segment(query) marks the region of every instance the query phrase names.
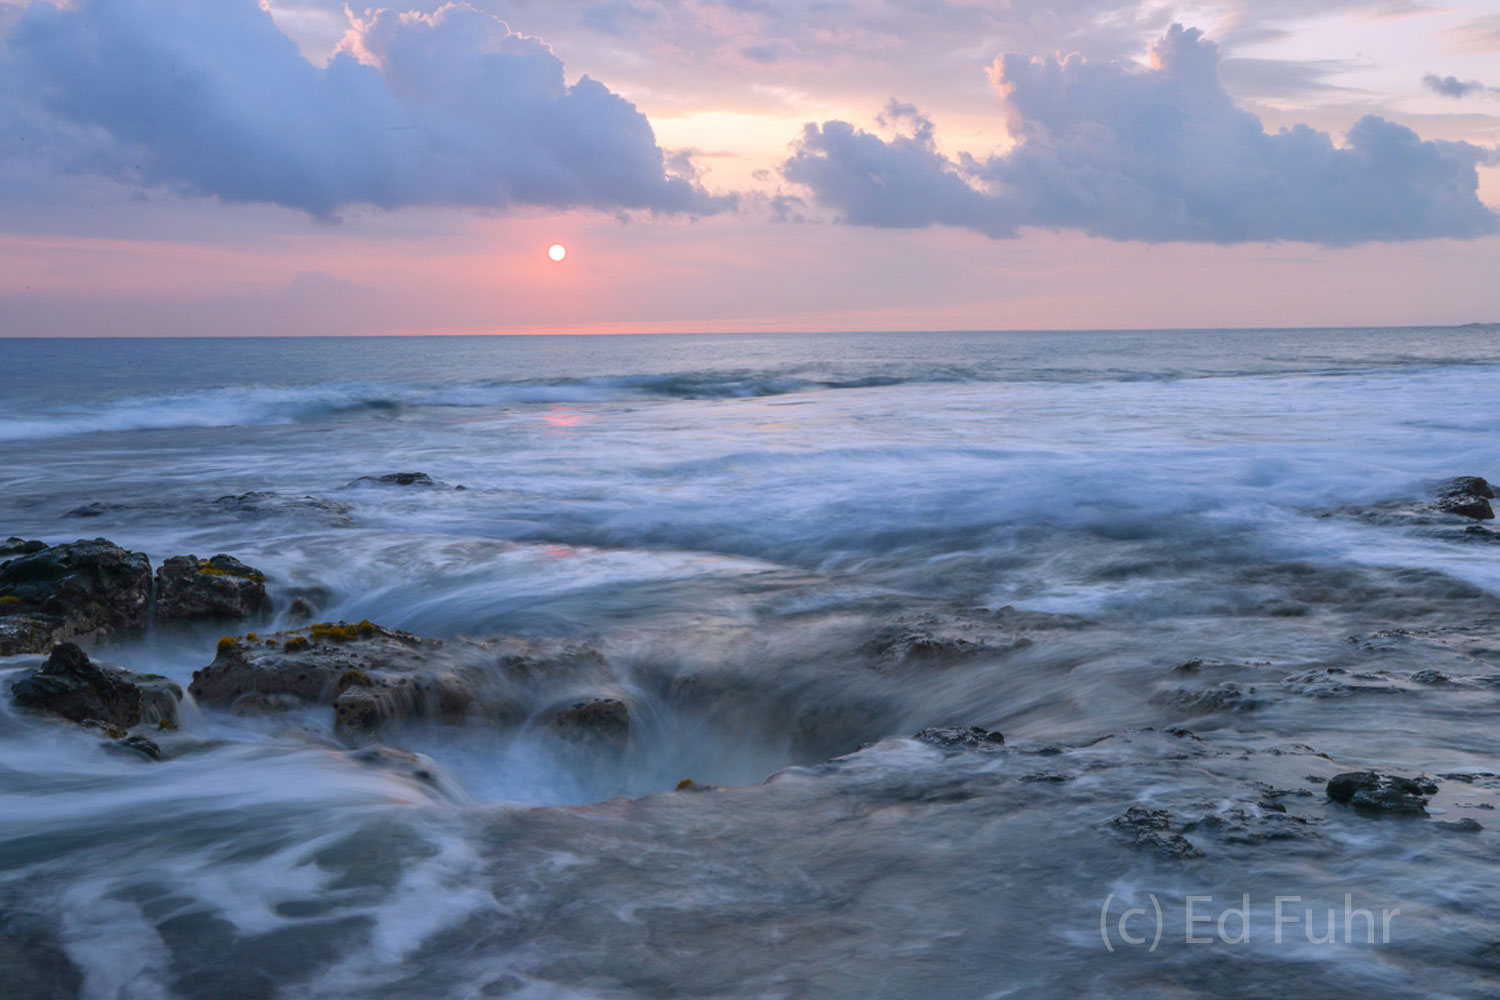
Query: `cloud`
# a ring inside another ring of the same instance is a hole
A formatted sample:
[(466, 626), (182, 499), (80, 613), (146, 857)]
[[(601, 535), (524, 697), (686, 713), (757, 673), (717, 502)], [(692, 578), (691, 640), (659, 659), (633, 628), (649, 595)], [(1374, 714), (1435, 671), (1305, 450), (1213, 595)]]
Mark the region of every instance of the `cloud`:
[(447, 3), (429, 15), (377, 9), (352, 20), (347, 38), (324, 68), (309, 62), (256, 0), (76, 0), (66, 8), (35, 2), (7, 30), (0, 60), (0, 100), (34, 135), (26, 156), (50, 155), (63, 167), (232, 202), (273, 203), (324, 216), (356, 204), (388, 208), (433, 204), (497, 210), (515, 204), (622, 211), (710, 213), (730, 206), (687, 178), (672, 174), (648, 120), (630, 103), (587, 75), (568, 85), (562, 63), (547, 45), (464, 3)]
[(1490, 87), (1476, 80), (1463, 81), (1452, 75), (1442, 77), (1428, 72), (1423, 78), (1422, 82), (1428, 89), (1442, 96), (1458, 99), (1470, 96), (1481, 96), (1500, 97), (1500, 88)]
[(1468, 143), (1424, 141), (1413, 130), (1372, 115), (1358, 120), (1338, 147), (1328, 134), (1303, 126), (1267, 133), (1256, 116), (1238, 107), (1218, 79), (1219, 50), (1198, 32), (1174, 24), (1153, 48), (1149, 69), (1076, 57), (1036, 59), (1010, 53), (995, 60), (991, 75), (1007, 109), (1014, 147), (1003, 155), (951, 157), (938, 150), (931, 122), (900, 107), (903, 131), (887, 140), (838, 120), (806, 126), (782, 172), (851, 225), (912, 227), (940, 224), (967, 227), (993, 237), (1015, 236), (1022, 227), (1075, 230), (1109, 239), (1229, 243), (1289, 240), (1335, 245), (1435, 237), (1471, 238), (1500, 231), (1500, 219), (1477, 199), (1477, 167), (1494, 153)]

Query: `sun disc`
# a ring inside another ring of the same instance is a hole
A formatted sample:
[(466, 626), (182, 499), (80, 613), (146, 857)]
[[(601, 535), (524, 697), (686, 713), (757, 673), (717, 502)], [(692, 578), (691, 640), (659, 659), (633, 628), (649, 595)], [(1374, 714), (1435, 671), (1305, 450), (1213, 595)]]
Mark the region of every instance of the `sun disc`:
[(567, 251), (565, 247), (561, 244), (553, 244), (548, 251), (548, 255), (553, 262), (560, 262), (566, 257)]

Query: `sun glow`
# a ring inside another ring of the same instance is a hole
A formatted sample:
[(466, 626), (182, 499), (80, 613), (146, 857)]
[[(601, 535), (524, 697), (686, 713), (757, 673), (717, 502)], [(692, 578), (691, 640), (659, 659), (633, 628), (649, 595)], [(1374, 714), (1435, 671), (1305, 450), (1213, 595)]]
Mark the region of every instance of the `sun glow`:
[(548, 255), (553, 262), (560, 262), (567, 256), (567, 249), (561, 244), (553, 244), (548, 250)]

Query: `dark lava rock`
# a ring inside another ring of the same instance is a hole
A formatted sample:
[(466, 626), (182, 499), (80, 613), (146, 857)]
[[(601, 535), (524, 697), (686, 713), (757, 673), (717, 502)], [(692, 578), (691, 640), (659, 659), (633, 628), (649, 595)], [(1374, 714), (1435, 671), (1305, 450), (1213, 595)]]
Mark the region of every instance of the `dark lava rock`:
[(347, 737), (363, 738), (387, 726), (418, 719), (520, 723), (532, 714), (527, 705), (535, 689), (550, 681), (576, 688), (580, 681), (599, 683), (605, 663), (593, 648), (578, 644), (501, 640), (491, 643), (434, 640), (364, 622), (319, 624), (266, 636), (251, 634), (221, 639), (214, 663), (195, 672), (189, 690), (200, 703), (252, 715), (304, 703), (333, 706), (336, 729)]
[(216, 620), (244, 619), (260, 610), (266, 601), (265, 576), (257, 570), (225, 554), (218, 554), (205, 561), (191, 555), (171, 557), (157, 571), (157, 592), (156, 615), (158, 621)]
[(1004, 737), (1000, 732), (986, 730), (977, 726), (968, 727), (930, 727), (922, 729), (914, 735), (914, 739), (942, 749), (954, 751), (961, 750), (992, 749), (1004, 745)]
[(1172, 816), (1167, 810), (1149, 808), (1132, 804), (1125, 813), (1110, 821), (1110, 825), (1127, 836), (1136, 846), (1147, 849), (1168, 859), (1190, 859), (1203, 857), (1203, 853), (1184, 837), (1171, 831)]
[(108, 633), (117, 629), (145, 627), (151, 588), (151, 567), (144, 553), (129, 552), (103, 538), (36, 548), (35, 543), (21, 542), (21, 553), (0, 566), (0, 623), (19, 615), (23, 621), (0, 629), (0, 655), (47, 651), (55, 640)]
[(1214, 686), (1199, 689), (1181, 688), (1159, 694), (1153, 698), (1153, 702), (1183, 709), (1194, 715), (1257, 709), (1261, 703), (1260, 699), (1253, 697), (1233, 682), (1225, 682)]
[(1473, 833), (1483, 831), (1483, 825), (1470, 818), (1464, 818), (1454, 821), (1441, 821), (1436, 825), (1452, 832)]
[(1479, 520), (1493, 520), (1495, 515), (1489, 501), (1495, 497), (1492, 487), (1483, 478), (1466, 476), (1449, 480), (1439, 486), (1435, 503), (1437, 508), (1445, 512)]
[(149, 760), (158, 761), (163, 760), (163, 754), (158, 744), (150, 738), (140, 735), (132, 735), (108, 744), (107, 748), (114, 752), (127, 755), (141, 757)]
[(79, 723), (96, 720), (112, 727), (128, 728), (144, 723), (175, 721), (182, 692), (177, 684), (159, 675), (139, 674), (119, 668), (95, 665), (76, 644), (62, 643), (57, 646), (43, 666), (17, 680), (12, 687), (12, 698), (21, 707), (49, 713)]
[(269, 491), (253, 491), (242, 494), (221, 496), (209, 505), (216, 511), (248, 520), (257, 520), (280, 516), (303, 518), (311, 516), (319, 518), (334, 526), (345, 527), (353, 523), (349, 515), (352, 509), (348, 504), (312, 496), (287, 496)]
[(1364, 812), (1426, 815), (1425, 807), (1429, 797), (1437, 792), (1437, 785), (1429, 779), (1416, 780), (1370, 771), (1341, 773), (1328, 781), (1327, 794), (1330, 800), (1351, 806)]
[(412, 486), (436, 488), (443, 485), (432, 479), (428, 474), (420, 472), (402, 472), (375, 476), (362, 476), (347, 484), (348, 487), (368, 486)]
[(93, 502), (86, 505), (71, 509), (65, 512), (63, 516), (75, 518), (86, 518), (97, 517), (127, 509), (126, 505), (98, 502)]
[(622, 748), (628, 743), (630, 728), (630, 710), (625, 701), (614, 697), (600, 697), (582, 701), (576, 701), (550, 711), (545, 718), (546, 725), (556, 734), (574, 743)]
[(12, 535), (0, 544), (0, 559), (8, 559), (14, 556), (30, 554), (41, 551), (47, 547), (46, 543), (38, 540), (26, 540)]

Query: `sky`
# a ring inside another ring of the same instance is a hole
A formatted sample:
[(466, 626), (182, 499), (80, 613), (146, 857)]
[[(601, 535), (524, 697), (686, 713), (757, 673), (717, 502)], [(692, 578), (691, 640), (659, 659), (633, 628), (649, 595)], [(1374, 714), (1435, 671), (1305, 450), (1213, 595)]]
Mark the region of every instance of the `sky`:
[(1500, 15), (1492, 0), (1232, 0), (1109, 4), (1095, 0), (405, 0), (392, 9), (312, 0), (0, 0), (0, 336), (167, 336), (1019, 329), (1413, 325), (1500, 322)]

